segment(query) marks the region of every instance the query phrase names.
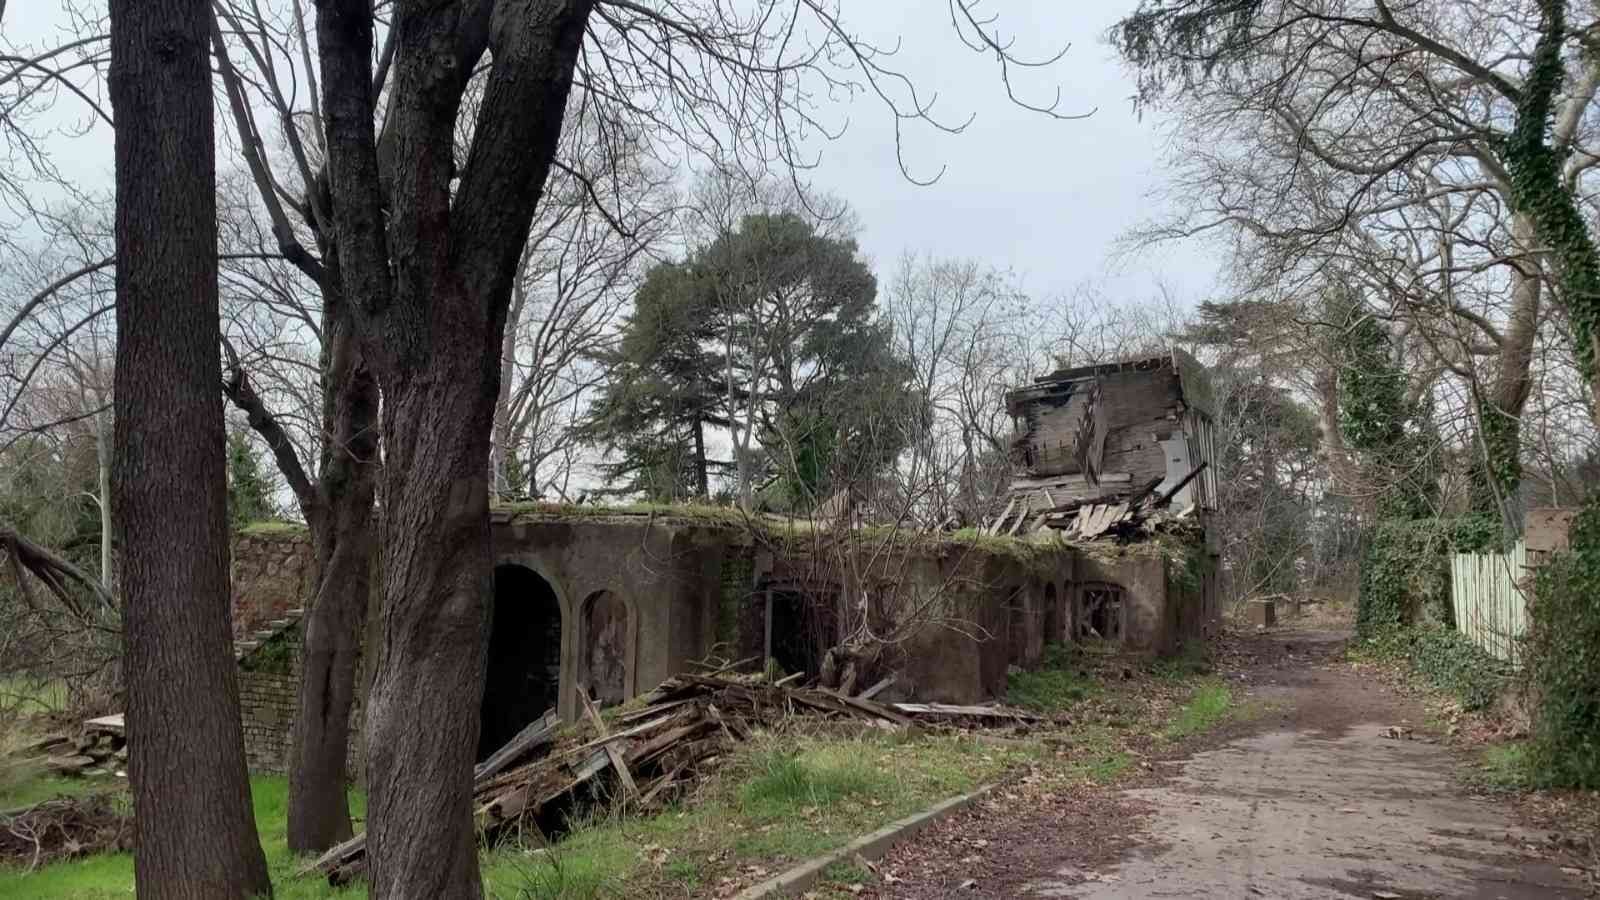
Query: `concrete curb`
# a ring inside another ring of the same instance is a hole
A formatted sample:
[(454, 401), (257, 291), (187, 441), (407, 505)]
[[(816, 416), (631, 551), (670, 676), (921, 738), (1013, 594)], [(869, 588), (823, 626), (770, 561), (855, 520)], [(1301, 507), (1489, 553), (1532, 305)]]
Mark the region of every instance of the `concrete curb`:
[(928, 809), (892, 823), (877, 831), (857, 839), (842, 847), (794, 867), (772, 878), (748, 888), (735, 896), (734, 900), (756, 900), (797, 895), (811, 888), (820, 880), (823, 870), (834, 863), (852, 859), (858, 854), (870, 862), (880, 859), (895, 845), (949, 816), (964, 809), (991, 793), (998, 785), (986, 784), (969, 793), (946, 800)]

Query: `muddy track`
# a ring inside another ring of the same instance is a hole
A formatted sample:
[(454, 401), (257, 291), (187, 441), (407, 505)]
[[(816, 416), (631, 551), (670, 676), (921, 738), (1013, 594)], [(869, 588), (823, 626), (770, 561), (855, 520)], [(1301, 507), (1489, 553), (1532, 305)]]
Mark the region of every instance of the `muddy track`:
[(1114, 787), (1085, 786), (1068, 791), (1032, 792), (1022, 783), (891, 853), (879, 868), (896, 881), (873, 887), (878, 897), (1271, 898), (1561, 898), (1586, 896), (1575, 880), (1531, 850), (1541, 837), (1519, 825), (1504, 800), (1471, 795), (1455, 777), (1462, 760), (1425, 728), (1421, 705), (1345, 662), (1343, 632), (1292, 632), (1241, 637), (1226, 644), (1222, 670), (1257, 714), (1176, 746), (1150, 742), (1142, 765)]

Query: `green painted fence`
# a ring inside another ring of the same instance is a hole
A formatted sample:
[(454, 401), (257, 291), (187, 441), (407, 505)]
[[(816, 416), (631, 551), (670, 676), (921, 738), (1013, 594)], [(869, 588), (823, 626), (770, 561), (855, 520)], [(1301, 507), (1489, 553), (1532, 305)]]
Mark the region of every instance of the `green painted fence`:
[(1509, 553), (1465, 553), (1453, 555), (1451, 563), (1453, 605), (1458, 630), (1496, 658), (1515, 664), (1519, 662), (1519, 638), (1527, 627), (1527, 600), (1519, 584), (1527, 573), (1527, 550), (1524, 542), (1519, 541)]

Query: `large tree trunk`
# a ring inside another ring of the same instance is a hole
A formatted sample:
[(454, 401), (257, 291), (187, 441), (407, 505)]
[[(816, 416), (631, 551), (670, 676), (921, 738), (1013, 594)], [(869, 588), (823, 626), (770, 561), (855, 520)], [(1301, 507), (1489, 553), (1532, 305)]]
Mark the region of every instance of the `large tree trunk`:
[(217, 384), (220, 373), (214, 151), (208, 40), (210, 8), (206, 0), (112, 0), (110, 93), (115, 111), (117, 344), (115, 378), (113, 521), (122, 552), (129, 770), (140, 833), (134, 864), (136, 890), (141, 899), (269, 897), (271, 888), (252, 816), (231, 647), (223, 415)]
[(322, 475), (317, 486), (317, 515), (310, 516), (318, 566), (318, 591), (306, 616), (302, 674), (289, 760), (290, 780), (287, 839), (290, 849), (300, 852), (323, 851), (353, 834), (346, 792), (350, 714), (356, 693), (362, 635), (368, 610), (374, 545), (373, 505), (377, 473), (378, 388), (362, 357), (352, 324), (339, 315), (337, 290), (325, 291), (325, 301), (337, 308), (325, 316), (327, 343), (324, 365), (324, 422), (328, 432)]
[(324, 851), (353, 834), (347, 799), (347, 766), (350, 716), (356, 692), (361, 638), (370, 590), (373, 539), (370, 522), (371, 491), (369, 486), (367, 511), (355, 510), (346, 502), (344, 512), (326, 526), (328, 534), (316, 536), (319, 550), (327, 552), (317, 593), (306, 619), (301, 681), (289, 760), (290, 786), (287, 837), (289, 848), (297, 852)]
[(475, 360), (447, 354), (435, 370), (389, 384), (385, 394), (384, 438), (387, 475), (383, 482), (383, 629), (367, 710), (372, 895), (383, 898), (477, 898), (480, 894), (471, 802), (471, 776), (480, 727), (479, 715), (490, 618), (492, 581), (487, 510), (487, 459), (498, 361), (480, 350)]

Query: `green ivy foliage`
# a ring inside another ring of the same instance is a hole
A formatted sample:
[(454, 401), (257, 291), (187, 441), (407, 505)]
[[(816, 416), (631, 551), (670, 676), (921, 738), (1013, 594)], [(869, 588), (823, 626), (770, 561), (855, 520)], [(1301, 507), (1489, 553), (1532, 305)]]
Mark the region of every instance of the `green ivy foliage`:
[(1474, 513), (1499, 516), (1501, 503), (1514, 496), (1522, 479), (1520, 418), (1500, 409), (1486, 399), (1478, 401), (1478, 418), (1482, 444), (1481, 453), (1477, 453), (1471, 473), (1471, 506)]
[(1494, 703), (1510, 681), (1511, 671), (1507, 665), (1489, 654), (1459, 632), (1445, 627), (1430, 626), (1417, 628), (1389, 628), (1376, 633), (1367, 642), (1367, 649), (1379, 657), (1404, 659), (1431, 685), (1452, 695), (1469, 711), (1486, 709)]
[(1570, 552), (1558, 555), (1539, 570), (1530, 609), (1530, 627), (1525, 639), (1526, 657), (1525, 676), (1538, 702), (1533, 729), (1536, 767), (1552, 784), (1600, 789), (1600, 503), (1591, 501), (1572, 524)]
[(1364, 542), (1357, 613), (1357, 632), (1368, 637), (1388, 629), (1416, 624), (1424, 619), (1450, 628), (1454, 623), (1448, 556), (1453, 553), (1483, 551), (1498, 546), (1501, 536), (1498, 519), (1482, 516), (1467, 516), (1455, 518), (1388, 519), (1368, 529)]

